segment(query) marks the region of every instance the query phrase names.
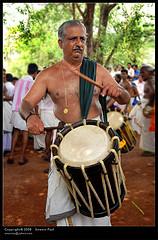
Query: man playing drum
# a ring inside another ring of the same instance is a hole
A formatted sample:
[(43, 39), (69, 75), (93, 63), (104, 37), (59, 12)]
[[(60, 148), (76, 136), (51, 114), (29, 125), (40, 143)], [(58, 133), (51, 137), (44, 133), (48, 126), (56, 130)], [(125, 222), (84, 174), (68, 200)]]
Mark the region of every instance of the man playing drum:
[[(42, 98), (48, 92), (54, 103), (55, 107), (54, 111), (56, 118), (65, 123), (74, 123), (81, 120), (83, 117), (81, 113), (80, 103), (79, 80), (79, 76), (75, 71), (79, 72), (84, 58), (84, 50), (86, 46), (86, 41), (87, 35), (85, 26), (79, 20), (71, 20), (66, 22), (65, 22), (59, 27), (58, 34), (58, 43), (63, 52), (63, 59), (54, 65), (42, 71), (38, 76), (34, 84), (29, 92), (25, 97), (21, 105), (20, 112), (23, 118), (26, 120), (28, 129), (32, 134), (40, 134), (44, 132), (44, 126), (38, 115), (35, 115), (33, 110), (38, 103)], [(76, 212), (75, 207), (62, 180), (60, 175), (57, 171), (54, 164), (49, 173), (48, 180), (48, 192), (46, 208), (46, 218), (48, 222), (57, 221), (57, 226), (71, 226), (69, 225), (78, 226), (109, 226), (111, 225), (109, 217), (93, 218), (85, 216)], [(110, 96), (121, 104), (127, 104), (130, 99), (128, 92), (115, 81), (104, 67), (97, 63), (96, 74), (96, 84), (100, 85), (101, 89), (95, 85), (91, 103), (88, 113), (86, 115), (86, 119), (95, 119), (100, 117), (101, 113), (101, 108), (99, 102), (99, 95), (105, 96), (106, 95)]]

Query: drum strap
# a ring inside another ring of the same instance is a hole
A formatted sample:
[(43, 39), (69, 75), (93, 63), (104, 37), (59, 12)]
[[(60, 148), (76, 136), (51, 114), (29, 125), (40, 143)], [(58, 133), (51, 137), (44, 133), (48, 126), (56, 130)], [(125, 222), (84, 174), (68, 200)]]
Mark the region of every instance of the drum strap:
[[(94, 85), (86, 81), (81, 77), (80, 78), (80, 101), (81, 115), (82, 119), (87, 119), (88, 114), (89, 110), (93, 95)], [(96, 62), (88, 59), (89, 58), (84, 57), (82, 64), (80, 68), (80, 72), (87, 76), (93, 80), (96, 81), (96, 66), (97, 66)]]

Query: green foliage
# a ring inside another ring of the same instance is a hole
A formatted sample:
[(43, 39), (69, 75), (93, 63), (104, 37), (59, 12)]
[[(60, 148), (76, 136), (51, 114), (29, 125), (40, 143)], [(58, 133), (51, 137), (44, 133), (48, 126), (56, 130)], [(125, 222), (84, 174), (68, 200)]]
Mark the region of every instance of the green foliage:
[[(140, 64), (143, 62), (144, 56), (141, 50), (143, 46), (144, 47), (146, 42), (150, 42), (154, 41), (154, 31), (155, 33), (154, 25), (152, 21), (153, 16), (144, 13), (143, 8), (144, 4), (135, 4), (132, 6), (130, 11), (121, 3), (118, 8), (114, 10), (110, 16), (109, 23), (109, 28), (113, 27), (114, 34), (113, 38), (108, 32), (106, 40), (111, 48), (112, 49), (116, 42), (117, 47), (115, 51), (111, 60), (111, 65), (119, 63), (125, 65), (129, 62)], [(146, 21), (149, 23), (146, 25)], [(112, 42), (112, 44), (109, 43)], [(111, 40), (114, 39), (116, 40)]]
[[(18, 76), (25, 74), (28, 63), (33, 62), (37, 63), (41, 69), (46, 66), (48, 66), (60, 60), (62, 56), (62, 52), (58, 46), (58, 42), (57, 31), (59, 26), (65, 21), (73, 18), (73, 14), (72, 3), (45, 3), (41, 9), (34, 9), (31, 4), (23, 3), (18, 9), (19, 14), (25, 15), (25, 19), (14, 26), (9, 27), (7, 36), (5, 38), (3, 51), (5, 61), (7, 62), (8, 70), (9, 71)], [(103, 53), (104, 63), (109, 65), (120, 64), (126, 65), (129, 62), (141, 64), (145, 59), (149, 48), (151, 52), (154, 48), (154, 25), (153, 20), (154, 16), (147, 13), (143, 10), (144, 3), (133, 4), (130, 10), (127, 7), (128, 3), (118, 3), (116, 7), (109, 14), (107, 29), (99, 25), (100, 11), (101, 3), (96, 4), (93, 26), (93, 31), (94, 42), (97, 43), (99, 47), (94, 52), (93, 57), (96, 58), (99, 53)], [(84, 3), (78, 3), (79, 7), (83, 13), (87, 5)], [(6, 11), (3, 14), (3, 22), (5, 26), (8, 20)], [(82, 20), (80, 13), (76, 7), (75, 17)], [(11, 8), (15, 8), (15, 4), (13, 3)], [(100, 34), (98, 38), (98, 31), (100, 31)]]

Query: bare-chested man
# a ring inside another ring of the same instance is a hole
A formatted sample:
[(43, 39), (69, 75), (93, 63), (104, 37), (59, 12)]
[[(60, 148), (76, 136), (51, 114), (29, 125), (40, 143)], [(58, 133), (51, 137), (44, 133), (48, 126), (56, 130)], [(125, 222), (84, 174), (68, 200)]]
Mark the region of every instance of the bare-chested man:
[[(58, 31), (58, 43), (63, 52), (63, 60), (52, 66), (42, 71), (38, 76), (32, 88), (23, 100), (21, 107), (20, 112), (23, 117), (27, 122), (27, 126), (29, 131), (34, 134), (41, 134), (44, 130), (44, 125), (37, 115), (30, 114), (37, 103), (41, 100), (44, 95), (48, 92), (52, 99), (55, 105), (55, 116), (61, 121), (68, 123), (72, 123), (81, 120), (81, 114), (79, 96), (79, 76), (71, 70), (73, 68), (79, 71), (83, 60), (87, 35), (85, 27), (82, 23), (76, 20), (66, 22), (61, 25)], [(49, 222), (57, 220), (57, 226), (65, 226), (69, 225), (67, 219), (68, 216), (72, 216), (73, 225), (78, 226), (87, 225), (91, 226), (96, 225), (110, 225), (109, 217), (95, 218), (90, 218), (77, 213), (75, 213), (73, 204), (65, 189), (66, 187), (60, 178), (61, 178), (55, 168), (53, 166), (48, 182), (48, 193), (46, 211), (46, 218)], [(99, 103), (99, 94), (111, 96), (112, 97), (121, 104), (128, 103), (130, 98), (128, 92), (114, 80), (106, 69), (99, 64), (97, 64), (96, 77), (96, 82), (103, 86), (102, 90), (96, 86), (94, 89), (94, 93), (87, 118), (92, 119), (100, 116), (101, 110)], [(51, 190), (49, 190), (49, 186), (51, 186)]]

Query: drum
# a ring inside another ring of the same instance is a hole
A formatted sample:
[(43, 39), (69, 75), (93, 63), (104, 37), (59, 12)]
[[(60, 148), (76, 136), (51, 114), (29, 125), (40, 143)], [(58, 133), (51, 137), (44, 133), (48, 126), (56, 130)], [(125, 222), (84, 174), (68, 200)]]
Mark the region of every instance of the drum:
[(68, 189), (76, 207), (77, 212), (89, 217), (95, 217), (97, 218), (109, 215), (120, 207), (126, 193), (125, 178), (121, 166), (121, 162), (119, 146), (119, 140), (112, 128), (97, 120), (86, 120), (65, 126), (57, 135), (54, 143), (51, 147), (52, 153), (52, 157), (51, 161), (55, 162), (57, 169), (65, 180)]
[(119, 137), (121, 142), (120, 146), (121, 150), (122, 153), (126, 153), (132, 150), (136, 144), (136, 136), (132, 128), (131, 127), (129, 120), (120, 112), (116, 111), (111, 111), (107, 113), (107, 121), (108, 121), (110, 126), (116, 131)]

